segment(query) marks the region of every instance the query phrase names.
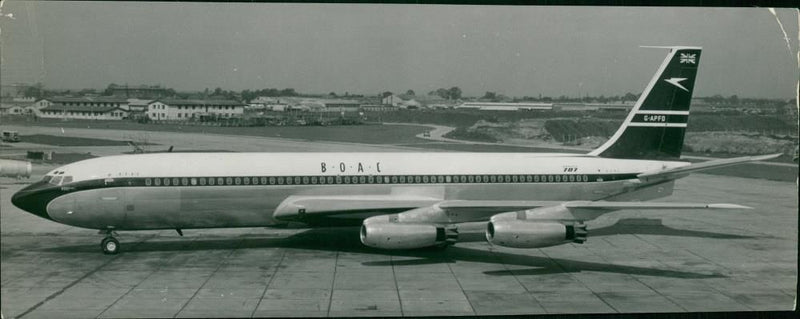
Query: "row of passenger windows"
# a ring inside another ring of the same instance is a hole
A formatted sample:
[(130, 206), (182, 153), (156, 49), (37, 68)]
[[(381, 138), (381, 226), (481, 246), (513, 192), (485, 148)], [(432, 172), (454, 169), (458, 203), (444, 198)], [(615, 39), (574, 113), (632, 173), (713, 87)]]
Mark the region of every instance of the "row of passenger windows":
[[(145, 178), (145, 186), (188, 186), (241, 185), (297, 185), (320, 184), (403, 184), (448, 183), (504, 183), (569, 182), (588, 182), (590, 178), (586, 175), (432, 175), (402, 175), (400, 176), (314, 176), (260, 177), (216, 177), (176, 178)], [(599, 177), (597, 181), (603, 181)]]

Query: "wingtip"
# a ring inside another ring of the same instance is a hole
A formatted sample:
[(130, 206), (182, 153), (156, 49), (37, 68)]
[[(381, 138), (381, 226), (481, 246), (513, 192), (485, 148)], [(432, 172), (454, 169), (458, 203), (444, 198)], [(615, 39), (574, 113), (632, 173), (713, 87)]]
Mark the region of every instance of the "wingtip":
[(710, 204), (706, 207), (716, 209), (754, 209), (751, 207), (742, 205), (732, 204), (726, 204), (723, 203), (719, 204)]
[(777, 153), (775, 154), (762, 155), (756, 156), (752, 156), (753, 160), (759, 161), (768, 160), (772, 159), (777, 158), (783, 155), (783, 153)]

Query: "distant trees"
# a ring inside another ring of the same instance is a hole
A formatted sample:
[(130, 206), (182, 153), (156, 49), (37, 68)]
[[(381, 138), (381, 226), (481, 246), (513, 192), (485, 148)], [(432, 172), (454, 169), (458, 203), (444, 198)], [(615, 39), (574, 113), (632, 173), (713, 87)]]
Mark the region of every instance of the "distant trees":
[(415, 92), (412, 90), (410, 89), (406, 91), (405, 95), (410, 96), (415, 96)]
[(494, 101), (495, 100), (497, 99), (497, 95), (496, 92), (487, 91), (481, 99), (490, 100)]
[(23, 95), (26, 97), (42, 98), (44, 95), (43, 85), (40, 82), (28, 87), (23, 91)]
[(635, 95), (632, 93), (629, 92), (625, 94), (622, 99), (624, 101), (635, 101), (638, 99), (637, 95)]
[(434, 91), (429, 92), (428, 94), (438, 96), (447, 99), (456, 100), (461, 98), (462, 96), (462, 92), (460, 88), (455, 86), (449, 89), (441, 88), (438, 89)]

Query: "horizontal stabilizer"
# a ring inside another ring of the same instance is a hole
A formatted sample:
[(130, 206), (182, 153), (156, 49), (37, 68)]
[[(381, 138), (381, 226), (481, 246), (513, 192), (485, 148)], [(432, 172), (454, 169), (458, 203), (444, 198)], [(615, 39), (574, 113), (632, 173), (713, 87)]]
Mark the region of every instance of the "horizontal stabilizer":
[(779, 157), (782, 153), (768, 155), (750, 156), (722, 159), (713, 160), (681, 167), (673, 168), (642, 173), (637, 176), (642, 182), (651, 182), (666, 179), (674, 179), (693, 172), (697, 171), (710, 169), (751, 162), (767, 160)]

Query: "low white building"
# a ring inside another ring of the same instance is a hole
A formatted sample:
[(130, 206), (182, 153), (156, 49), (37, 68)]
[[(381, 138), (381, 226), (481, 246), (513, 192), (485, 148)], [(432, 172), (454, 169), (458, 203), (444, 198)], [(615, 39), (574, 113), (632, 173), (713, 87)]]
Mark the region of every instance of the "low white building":
[(459, 105), (455, 106), (455, 108), (460, 109), (468, 109), (491, 110), (515, 111), (520, 110), (553, 110), (553, 103), (516, 103), (482, 102), (466, 102)]
[(103, 107), (81, 106), (69, 106), (58, 104), (54, 104), (42, 109), (38, 109), (38, 116), (44, 118), (73, 119), (106, 120), (121, 120), (127, 118), (130, 112), (120, 107)]
[(128, 100), (122, 98), (106, 97), (49, 97), (37, 100), (34, 104), (37, 108), (42, 109), (57, 104), (70, 107), (101, 107), (105, 108), (112, 107), (118, 107), (128, 111), (129, 105)]
[(245, 104), (231, 100), (156, 100), (149, 103), (146, 112), (147, 117), (151, 120), (158, 121), (162, 120), (179, 121), (206, 118), (230, 118), (241, 117), (244, 112)]
[(0, 114), (7, 115), (22, 115), (26, 113), (25, 106), (23, 106), (18, 104), (8, 103), (0, 103)]

